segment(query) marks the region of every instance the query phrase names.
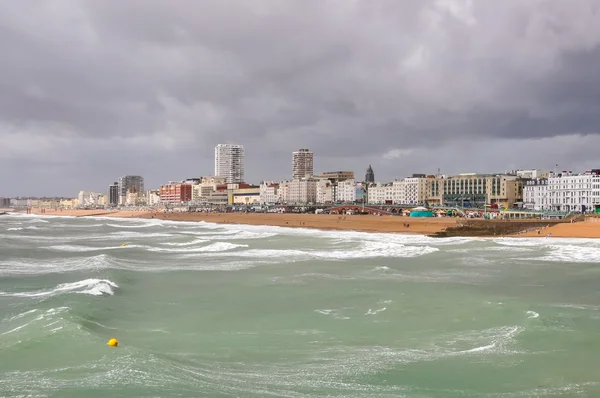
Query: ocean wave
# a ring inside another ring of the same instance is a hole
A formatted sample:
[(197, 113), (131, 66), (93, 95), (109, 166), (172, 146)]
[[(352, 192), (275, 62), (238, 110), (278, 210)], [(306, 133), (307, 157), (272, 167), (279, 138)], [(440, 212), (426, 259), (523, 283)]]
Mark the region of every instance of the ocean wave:
[(88, 257), (80, 258), (63, 258), (48, 260), (16, 260), (0, 261), (0, 276), (17, 275), (31, 275), (57, 273), (61, 273), (77, 271), (93, 270), (98, 271), (110, 268), (119, 268), (128, 269), (134, 262), (131, 260), (117, 259), (104, 253)]
[(148, 250), (154, 252), (184, 253), (211, 252), (223, 252), (229, 250), (236, 249), (234, 248), (248, 247), (248, 245), (240, 244), (235, 244), (227, 242), (216, 242), (209, 245), (201, 247), (195, 248), (169, 248), (153, 247), (149, 247)]
[(114, 291), (113, 288), (118, 288), (118, 284), (106, 279), (86, 279), (81, 281), (57, 285), (54, 289), (31, 292), (0, 292), (0, 296), (13, 297), (24, 297), (31, 298), (53, 296), (68, 293), (76, 293), (87, 294), (97, 296), (101, 296), (105, 294), (114, 295)]
[(117, 244), (113, 246), (97, 247), (88, 246), (72, 245), (55, 245), (45, 247), (48, 249), (59, 251), (70, 252), (88, 252), (110, 250), (123, 249), (144, 247), (145, 246), (131, 244), (131, 245), (122, 246), (121, 244)]
[(107, 223), (106, 226), (114, 228), (146, 228), (154, 226), (156, 226), (150, 223), (138, 225), (127, 225), (117, 224)]
[(5, 230), (10, 231), (19, 231), (24, 229), (24, 227), (11, 227), (13, 228), (8, 228)]
[(180, 247), (191, 246), (208, 242), (208, 240), (204, 239), (193, 239), (195, 240), (184, 242), (161, 242), (160, 244), (168, 246), (175, 246)]
[(537, 317), (539, 317), (539, 313), (538, 313), (534, 311), (527, 311), (526, 314), (527, 314), (529, 319), (539, 318)]
[(384, 307), (382, 308), (373, 310), (371, 309), (370, 309), (363, 315), (375, 315), (386, 310), (388, 308)]
[(596, 247), (569, 245), (551, 245), (547, 247), (551, 251), (544, 256), (533, 259), (539, 261), (560, 262), (591, 263), (596, 263), (600, 262), (600, 248)]
[(39, 218), (35, 218), (27, 221), (29, 222), (27, 223), (50, 223), (48, 222), (50, 221)]
[(282, 262), (291, 261), (296, 261), (310, 259), (337, 260), (366, 258), (387, 257), (398, 257), (407, 258), (421, 256), (439, 251), (438, 248), (427, 246), (408, 246), (400, 244), (387, 243), (383, 242), (366, 242), (357, 249), (345, 250), (322, 250), (300, 249), (253, 249), (245, 251), (240, 251), (222, 254), (227, 255), (245, 257), (255, 257), (259, 258), (263, 257), (280, 259)]

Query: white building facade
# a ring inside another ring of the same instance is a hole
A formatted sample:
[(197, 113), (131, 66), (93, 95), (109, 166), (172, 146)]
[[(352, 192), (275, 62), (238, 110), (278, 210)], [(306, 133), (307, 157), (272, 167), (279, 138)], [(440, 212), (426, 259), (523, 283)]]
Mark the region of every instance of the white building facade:
[(600, 206), (600, 170), (593, 170), (582, 174), (573, 174), (569, 172), (559, 173), (548, 178), (548, 188), (550, 205), (550, 209), (565, 212), (588, 212), (593, 211)]
[(367, 194), (367, 203), (380, 205), (385, 204), (391, 204), (393, 196), (394, 188), (393, 183), (377, 183), (374, 185), (369, 186)]
[(271, 181), (264, 181), (259, 185), (260, 193), (260, 203), (265, 204), (271, 204), (280, 203), (279, 190), (279, 184)]
[(243, 145), (225, 144), (220, 144), (215, 147), (215, 177), (224, 177), (227, 183), (240, 183), (244, 182), (244, 161), (245, 153)]
[(310, 203), (316, 203), (317, 180), (310, 178), (306, 178), (304, 179), (297, 179), (293, 180), (289, 183), (287, 199), (287, 203), (305, 204)]
[(354, 179), (350, 179), (346, 180), (337, 182), (337, 198), (335, 198), (337, 202), (348, 203), (354, 203), (356, 200), (356, 184)]
[(317, 184), (316, 203), (323, 204), (328, 204), (333, 202), (333, 184), (327, 179), (318, 179)]
[(547, 177), (542, 179), (536, 179), (527, 181), (523, 188), (523, 208), (531, 210), (551, 210), (551, 207), (548, 186), (548, 181)]
[(160, 191), (158, 190), (148, 190), (146, 193), (146, 199), (147, 205), (152, 207), (157, 206), (161, 204), (160, 197)]

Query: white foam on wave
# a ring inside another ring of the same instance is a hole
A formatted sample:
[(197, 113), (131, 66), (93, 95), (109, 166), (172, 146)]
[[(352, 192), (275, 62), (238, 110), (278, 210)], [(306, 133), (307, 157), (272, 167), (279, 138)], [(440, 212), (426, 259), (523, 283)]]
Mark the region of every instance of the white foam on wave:
[(207, 239), (230, 240), (238, 240), (261, 239), (277, 236), (278, 234), (274, 232), (256, 232), (244, 230), (227, 230), (223, 231), (205, 230), (197, 231), (193, 230), (180, 231), (180, 235), (189, 235), (198, 236)]
[(409, 246), (401, 244), (388, 243), (384, 242), (365, 242), (357, 248), (352, 250), (322, 250), (300, 249), (255, 249), (226, 253), (221, 254), (225, 256), (256, 257), (278, 258), (283, 262), (298, 261), (312, 259), (335, 260), (339, 260), (382, 257), (389, 257), (408, 258), (421, 256), (439, 251), (438, 248), (427, 246)]
[(7, 228), (7, 231), (19, 231), (24, 229), (24, 227), (14, 227), (10, 228)]
[(117, 259), (106, 254), (99, 254), (97, 255), (82, 258), (78, 257), (74, 258), (62, 258), (47, 260), (43, 259), (31, 260), (16, 260), (0, 261), (0, 276), (17, 275), (31, 275), (91, 270), (98, 271), (109, 268), (126, 269), (132, 268), (133, 260)]
[(161, 243), (162, 245), (171, 246), (183, 247), (196, 245), (208, 242), (208, 240), (204, 239), (194, 239), (196, 240), (185, 242), (163, 242)]
[(96, 251), (115, 250), (120, 249), (122, 250), (134, 248), (142, 248), (146, 246), (132, 244), (126, 244), (126, 246), (121, 246), (121, 244), (117, 244), (113, 246), (97, 247), (88, 246), (72, 245), (58, 245), (48, 246), (45, 248), (59, 251), (72, 252), (91, 252)]
[(342, 315), (340, 310), (334, 309), (318, 309), (313, 311), (322, 315), (332, 316), (333, 318), (342, 320), (346, 320), (350, 319), (350, 317)]
[(386, 310), (388, 308), (384, 307), (382, 308), (374, 310), (370, 309), (363, 315), (375, 315)]
[(170, 233), (158, 232), (149, 233), (134, 231), (120, 231), (116, 232), (112, 232), (106, 237), (110, 239), (119, 238), (142, 238), (149, 239), (147, 238), (169, 237), (174, 237), (175, 235)]
[(552, 245), (548, 246), (551, 251), (544, 256), (537, 258), (537, 260), (545, 261), (558, 262), (594, 263), (600, 262), (600, 248), (598, 247), (570, 245)]
[(539, 313), (538, 313), (534, 311), (527, 311), (528, 318), (530, 319), (534, 319), (539, 317)]
[(114, 291), (113, 288), (118, 288), (118, 284), (106, 279), (95, 279), (94, 278), (70, 283), (59, 284), (53, 289), (34, 292), (15, 292), (11, 293), (4, 292), (0, 292), (0, 296), (13, 297), (25, 297), (32, 298), (53, 296), (68, 293), (78, 293), (99, 296), (106, 294), (110, 295), (114, 295)]
[(176, 248), (149, 247), (148, 250), (152, 252), (186, 253), (201, 253), (208, 252), (212, 253), (223, 252), (237, 248), (248, 247), (248, 245), (242, 244), (235, 244), (227, 242), (216, 242), (209, 245), (201, 247), (195, 248), (184, 247)]
[(496, 343), (491, 343), (491, 344), (474, 348), (472, 349), (461, 351), (461, 353), (473, 353), (485, 351), (490, 350), (496, 347)]
[(37, 309), (32, 309), (16, 315), (6, 320), (6, 321), (10, 322), (15, 320), (20, 319), (26, 316), (34, 313), (38, 311)]
[(491, 339), (491, 342), (486, 344), (469, 349), (456, 351), (457, 354), (463, 354), (478, 353), (486, 351), (494, 351), (498, 353), (503, 353), (508, 351), (508, 345), (513, 344), (515, 338), (523, 329), (517, 326), (506, 326), (504, 327), (490, 329), (476, 333), (479, 335), (473, 334), (468, 334), (465, 336), (460, 336), (460, 340), (467, 341), (471, 341), (479, 339), (484, 340)]
[(30, 223), (49, 223), (49, 221), (39, 218), (35, 218), (27, 221)]
[(374, 268), (374, 271), (386, 271), (390, 270), (390, 268), (386, 266), (378, 266)]
[(149, 224), (133, 225), (128, 225), (116, 224), (108, 223), (105, 225), (114, 228), (146, 228), (154, 226), (153, 224)]
[[(25, 312), (12, 317), (6, 321), (6, 325), (3, 322), (2, 326), (8, 326), (10, 329), (0, 334), (2, 336), (17, 332), (25, 328), (30, 325), (36, 324), (35, 330), (37, 331), (41, 330), (49, 332), (51, 334), (55, 333), (62, 329), (62, 326), (49, 329), (61, 321), (59, 317), (57, 321), (56, 316), (61, 314), (70, 309), (67, 307), (58, 307), (56, 308), (51, 308), (43, 312), (37, 309), (28, 311)], [(24, 323), (17, 326), (10, 324), (20, 320)], [(19, 343), (22, 341), (20, 340), (15, 343)], [(38, 323), (44, 323), (41, 325)]]

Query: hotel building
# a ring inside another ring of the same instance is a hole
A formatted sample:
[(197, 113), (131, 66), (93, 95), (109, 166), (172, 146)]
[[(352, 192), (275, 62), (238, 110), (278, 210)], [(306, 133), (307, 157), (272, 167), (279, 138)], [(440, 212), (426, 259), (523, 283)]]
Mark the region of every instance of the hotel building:
[(314, 173), (313, 166), (314, 168), (314, 154), (308, 149), (301, 149), (293, 153), (292, 160), (292, 179), (299, 179), (307, 177), (311, 177)]
[(192, 200), (192, 185), (188, 184), (176, 183), (171, 183), (164, 185), (160, 187), (160, 199), (162, 203), (177, 203), (188, 202)]
[(243, 145), (224, 144), (220, 144), (215, 147), (215, 176), (220, 177), (224, 177), (227, 183), (240, 183), (244, 182), (244, 159), (245, 153)]

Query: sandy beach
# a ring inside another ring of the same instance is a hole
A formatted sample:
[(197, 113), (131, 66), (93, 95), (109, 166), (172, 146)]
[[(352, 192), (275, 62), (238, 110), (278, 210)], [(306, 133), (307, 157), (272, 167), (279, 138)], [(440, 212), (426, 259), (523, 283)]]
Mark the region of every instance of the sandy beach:
[[(456, 219), (450, 218), (420, 218), (362, 215), (334, 215), (257, 213), (198, 213), (176, 212), (158, 213), (138, 211), (75, 210), (64, 210), (54, 211), (46, 210), (45, 215), (52, 216), (92, 216), (130, 218), (153, 218), (176, 221), (202, 221), (223, 224), (265, 225), (274, 226), (304, 228), (311, 228), (327, 230), (351, 230), (365, 232), (377, 232), (423, 234), (432, 234), (443, 230), (448, 227), (456, 225)], [(39, 210), (34, 209), (34, 214), (39, 214)]]
[[(46, 210), (44, 214), (51, 216), (77, 216), (81, 217), (90, 216), (130, 218), (153, 218), (176, 221), (188, 221), (195, 222), (202, 221), (221, 224), (267, 225), (272, 226), (321, 229), (326, 230), (350, 230), (363, 232), (404, 233), (431, 235), (457, 225), (457, 219), (451, 218), (420, 218), (362, 215), (334, 215), (254, 213), (214, 213), (160, 212), (156, 213), (144, 211), (100, 210)], [(600, 219), (590, 218), (587, 222), (563, 223), (541, 229), (539, 235), (537, 230), (513, 235), (519, 237), (547, 237), (550, 233), (552, 237), (569, 238), (600, 238), (600, 223)], [(34, 209), (33, 214), (40, 214), (39, 209)]]
[(551, 237), (562, 238), (600, 238), (600, 222), (592, 222), (593, 218), (589, 218), (587, 222), (581, 222), (557, 224), (541, 230), (539, 234), (535, 231), (532, 231), (519, 235), (525, 237), (546, 237), (551, 233)]

